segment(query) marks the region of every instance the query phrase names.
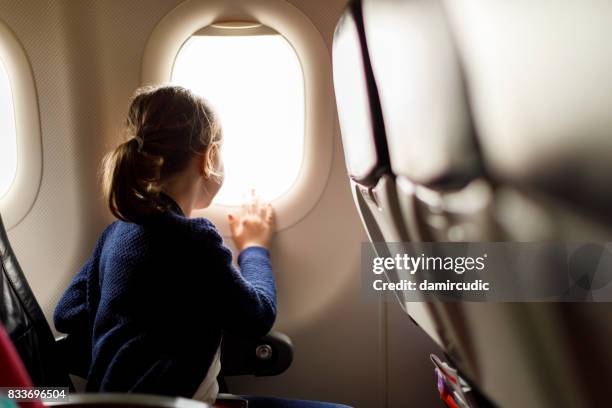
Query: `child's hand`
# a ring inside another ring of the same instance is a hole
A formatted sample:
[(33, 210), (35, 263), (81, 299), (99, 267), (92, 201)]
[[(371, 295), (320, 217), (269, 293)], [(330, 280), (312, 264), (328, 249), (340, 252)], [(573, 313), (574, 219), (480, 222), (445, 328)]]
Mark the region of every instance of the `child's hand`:
[(240, 214), (229, 213), (228, 217), (232, 238), (238, 251), (241, 251), (246, 248), (253, 246), (259, 246), (268, 248), (273, 232), (274, 215), (272, 206), (269, 204), (262, 204), (258, 196), (256, 195), (254, 190), (252, 190), (250, 200), (248, 203), (242, 205)]

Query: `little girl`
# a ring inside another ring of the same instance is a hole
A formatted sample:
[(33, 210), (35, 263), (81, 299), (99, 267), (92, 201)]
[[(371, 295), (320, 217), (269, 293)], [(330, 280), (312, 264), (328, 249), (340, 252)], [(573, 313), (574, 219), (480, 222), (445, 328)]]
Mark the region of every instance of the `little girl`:
[[(223, 183), (223, 167), (221, 153), (222, 131), (218, 120), (203, 99), (179, 86), (143, 87), (136, 94), (130, 107), (127, 122), (130, 139), (108, 154), (103, 161), (103, 191), (110, 210), (119, 220), (107, 227), (98, 240), (91, 256), (70, 284), (54, 311), (54, 322), (58, 331), (67, 333), (85, 343), (91, 352), (87, 385), (87, 391), (138, 392), (190, 397), (213, 404), (218, 393), (217, 376), (220, 370), (219, 349), (223, 331), (248, 336), (263, 336), (272, 328), (276, 314), (276, 290), (267, 248), (273, 232), (273, 211), (271, 205), (263, 205), (255, 198), (238, 213), (228, 215), (232, 237), (238, 252), (239, 272), (232, 265), (232, 255), (213, 224), (205, 218), (191, 218), (194, 210), (208, 207)], [(249, 407), (341, 407), (335, 404), (273, 398), (249, 397)]]

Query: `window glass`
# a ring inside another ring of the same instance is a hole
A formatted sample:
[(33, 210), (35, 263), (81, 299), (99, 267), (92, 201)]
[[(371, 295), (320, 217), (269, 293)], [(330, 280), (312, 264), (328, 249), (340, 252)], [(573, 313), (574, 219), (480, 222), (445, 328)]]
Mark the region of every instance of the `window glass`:
[(236, 205), (241, 203), (251, 188), (255, 188), (264, 200), (274, 200), (288, 191), (297, 179), (302, 162), (304, 143), (304, 85), (303, 74), (299, 60), (291, 45), (279, 34), (266, 35), (194, 35), (184, 44), (176, 58), (172, 74), (172, 83), (184, 86), (201, 95), (211, 103), (221, 120), (224, 136), (222, 152), (225, 166), (225, 182), (214, 202), (220, 205)]
[(17, 166), (17, 155), (16, 134), (14, 112), (12, 93), (8, 75), (4, 65), (0, 60), (0, 197), (4, 196), (8, 191), (15, 177)]

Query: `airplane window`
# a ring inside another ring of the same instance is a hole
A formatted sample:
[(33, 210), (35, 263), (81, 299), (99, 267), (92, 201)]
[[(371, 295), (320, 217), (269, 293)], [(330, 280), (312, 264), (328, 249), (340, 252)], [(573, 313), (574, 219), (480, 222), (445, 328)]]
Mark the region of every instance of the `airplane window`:
[(8, 191), (15, 177), (17, 168), (17, 146), (15, 120), (14, 114), (13, 99), (9, 77), (4, 64), (0, 60), (0, 197), (4, 196)]
[(201, 95), (211, 103), (220, 117), (224, 134), (222, 151), (225, 167), (225, 179), (224, 184), (214, 202), (220, 205), (236, 205), (241, 203), (251, 188), (255, 188), (263, 199), (270, 201), (280, 197), (290, 189), (297, 179), (301, 168), (304, 146), (305, 121), (304, 82), (302, 69), (295, 51), (285, 38), (275, 32), (256, 35), (194, 35), (187, 40), (177, 55), (172, 74), (172, 83), (184, 86)]

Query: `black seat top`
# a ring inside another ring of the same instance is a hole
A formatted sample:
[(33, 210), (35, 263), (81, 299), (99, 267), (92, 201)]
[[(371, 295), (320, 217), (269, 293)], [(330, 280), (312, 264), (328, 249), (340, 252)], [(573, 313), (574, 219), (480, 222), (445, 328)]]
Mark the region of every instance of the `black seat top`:
[(27, 281), (12, 249), (1, 218), (0, 219), (0, 266), (1, 270), (0, 279), (0, 291), (2, 295), (0, 299), (0, 319), (16, 348), (35, 386), (46, 386), (67, 387), (71, 385), (67, 372), (62, 365), (57, 350), (54, 337), (42, 311)]

